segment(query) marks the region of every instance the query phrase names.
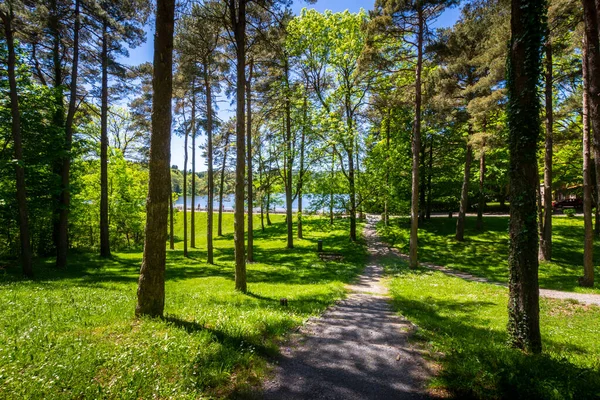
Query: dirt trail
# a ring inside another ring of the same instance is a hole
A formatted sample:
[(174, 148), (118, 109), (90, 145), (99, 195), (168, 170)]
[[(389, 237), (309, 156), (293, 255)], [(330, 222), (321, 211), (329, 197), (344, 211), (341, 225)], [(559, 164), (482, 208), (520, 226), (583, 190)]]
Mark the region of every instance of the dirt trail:
[(365, 234), (371, 256), (368, 265), (355, 284), (348, 286), (350, 293), (348, 297), (326, 311), (321, 317), (309, 321), (282, 351), (273, 379), (265, 383), (264, 399), (345, 399), (419, 399), (428, 397), (424, 387), (425, 381), (431, 374), (430, 368), (419, 350), (407, 343), (413, 326), (410, 322), (399, 317), (391, 308), (386, 288), (382, 281), (383, 269), (379, 261), (381, 257), (389, 255), (390, 251), (378, 238), (375, 232), (376, 219), (369, 219)]

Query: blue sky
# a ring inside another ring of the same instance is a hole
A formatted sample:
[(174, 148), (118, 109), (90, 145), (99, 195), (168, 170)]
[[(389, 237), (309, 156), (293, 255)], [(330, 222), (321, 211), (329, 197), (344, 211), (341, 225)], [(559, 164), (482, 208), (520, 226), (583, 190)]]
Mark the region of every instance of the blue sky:
[[(310, 5), (301, 0), (295, 0), (292, 9), (297, 15), (303, 7), (313, 8), (321, 12), (325, 10), (330, 10), (335, 12), (339, 12), (347, 10), (351, 12), (358, 12), (362, 7), (366, 10), (372, 9), (375, 0), (319, 0), (316, 4)], [(153, 31), (152, 27), (147, 27), (147, 41), (142, 46), (130, 50), (129, 58), (121, 60), (124, 64), (135, 65), (152, 60), (153, 44)], [(184, 152), (184, 145), (183, 138), (173, 135), (172, 139), (171, 164), (179, 165), (180, 170), (183, 166)], [(459, 17), (460, 12), (460, 8), (454, 8), (445, 11), (433, 25), (433, 27), (445, 27), (452, 26)], [(199, 170), (206, 170), (205, 161), (200, 155), (201, 151), (197, 151), (196, 168)], [(227, 115), (229, 106), (229, 100), (220, 105), (220, 114)], [(197, 144), (202, 144), (205, 140), (205, 136), (197, 139)], [(191, 158), (188, 162), (188, 169), (191, 165)]]

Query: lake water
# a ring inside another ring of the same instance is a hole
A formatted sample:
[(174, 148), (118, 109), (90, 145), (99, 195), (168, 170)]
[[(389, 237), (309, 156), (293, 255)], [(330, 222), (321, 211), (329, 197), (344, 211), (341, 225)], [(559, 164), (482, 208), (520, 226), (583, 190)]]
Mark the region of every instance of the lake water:
[[(285, 198), (283, 194), (273, 194), (271, 197), (271, 211), (284, 213), (286, 211), (285, 204)], [(312, 210), (317, 207), (320, 200), (317, 196), (305, 195), (303, 197), (303, 209), (307, 211)], [(225, 211), (234, 211), (234, 195), (226, 195), (223, 199), (223, 206)], [(206, 210), (208, 202), (208, 197), (205, 195), (200, 195), (195, 197), (195, 207)], [(298, 207), (298, 203), (297, 199), (292, 202), (292, 211), (297, 213)], [(175, 204), (175, 206), (183, 207), (183, 196), (180, 196)], [(215, 212), (218, 211), (219, 202), (218, 201), (218, 196), (215, 196), (214, 201), (214, 208)], [(330, 211), (328, 202), (324, 207), (320, 208), (318, 211), (326, 212)], [(187, 201), (187, 206), (191, 209), (192, 201), (191, 196), (188, 196)], [(261, 211), (258, 206), (253, 209), (257, 212)], [(340, 207), (334, 207), (336, 210)]]

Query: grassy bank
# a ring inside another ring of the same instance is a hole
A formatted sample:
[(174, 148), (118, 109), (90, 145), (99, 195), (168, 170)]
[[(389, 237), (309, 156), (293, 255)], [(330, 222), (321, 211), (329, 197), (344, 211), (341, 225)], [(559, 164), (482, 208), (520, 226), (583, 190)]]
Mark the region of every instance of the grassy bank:
[[(140, 252), (116, 253), (108, 261), (89, 254), (74, 254), (66, 271), (52, 269), (52, 260), (40, 260), (36, 266), (36, 280), (21, 281), (17, 268), (8, 268), (0, 277), (0, 398), (193, 398), (235, 396), (250, 392), (265, 373), (265, 359), (277, 352), (276, 341), (286, 332), (322, 310), (344, 294), (343, 285), (354, 277), (364, 265), (365, 247), (349, 243), (346, 221), (340, 220), (331, 228), (328, 221), (316, 218), (305, 220), (305, 240), (296, 240), (294, 250), (286, 249), (284, 216), (272, 216), (274, 224), (262, 232), (256, 229), (254, 264), (248, 265), (248, 295), (233, 291), (233, 214), (225, 214), (224, 237), (215, 240), (215, 265), (206, 265), (206, 214), (197, 213), (197, 249), (190, 249), (190, 259), (182, 256), (182, 221), (180, 212), (177, 223), (177, 249), (168, 253), (165, 320), (134, 319), (133, 315), (141, 256)], [(316, 253), (317, 239), (324, 239), (326, 249), (342, 252), (346, 257), (342, 262), (321, 262)], [(283, 297), (289, 298), (289, 308), (281, 307), (278, 300)]]
[[(484, 217), (484, 232), (476, 230), (476, 217), (466, 217), (465, 242), (459, 242), (454, 239), (457, 218), (433, 218), (419, 227), (419, 260), (456, 269), (499, 282), (507, 282), (508, 278), (507, 256), (508, 252), (508, 217)], [(578, 284), (578, 277), (583, 275), (583, 217), (570, 218), (559, 216), (553, 218), (553, 261), (540, 263), (539, 274), (540, 287), (550, 289), (588, 293), (600, 293), (598, 288), (581, 288)], [(379, 226), (379, 233), (387, 242), (392, 244), (404, 253), (408, 254), (409, 227), (407, 218), (392, 219), (389, 227)], [(594, 265), (600, 265), (600, 247), (596, 246), (594, 257)], [(596, 266), (596, 275), (600, 274), (600, 269)]]
[(431, 384), (433, 390), (459, 398), (501, 399), (591, 399), (600, 397), (600, 343), (597, 339), (600, 334), (600, 307), (577, 305), (572, 302), (547, 299), (541, 299), (541, 323), (544, 351), (543, 355), (531, 356), (507, 347), (507, 289), (495, 285), (472, 282), (423, 269), (412, 271), (405, 264), (396, 260), (388, 262), (387, 271), (394, 276), (390, 284), (394, 307), (403, 315), (418, 326), (413, 337), (425, 347), (440, 367), (438, 375)]

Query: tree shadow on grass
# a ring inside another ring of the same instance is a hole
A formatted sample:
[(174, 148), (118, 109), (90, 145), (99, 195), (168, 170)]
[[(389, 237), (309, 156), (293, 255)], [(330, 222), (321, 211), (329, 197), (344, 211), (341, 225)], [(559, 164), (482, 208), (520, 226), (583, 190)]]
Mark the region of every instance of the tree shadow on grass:
[[(498, 307), (497, 303), (487, 300), (467, 300), (460, 298), (438, 298), (428, 297), (422, 300), (417, 300), (393, 292), (393, 306), (410, 320), (416, 323), (420, 328), (415, 335), (417, 339), (429, 343), (437, 343), (445, 353), (439, 360), (443, 367), (436, 381), (458, 398), (517, 398), (529, 399), (574, 398), (588, 399), (596, 398), (600, 392), (600, 370), (580, 367), (564, 359), (559, 359), (546, 353), (539, 355), (529, 355), (507, 346), (508, 335), (505, 331), (485, 328), (490, 325), (484, 310)], [(544, 346), (549, 349), (561, 349), (570, 353), (587, 354), (586, 349), (576, 345), (559, 343), (544, 337)], [(405, 271), (405, 274), (421, 274), (421, 271)]]
[[(58, 270), (52, 267), (51, 260), (39, 260), (36, 266), (34, 282), (49, 283), (59, 281), (76, 285), (94, 286), (104, 283), (134, 283), (138, 281), (141, 264), (141, 254), (137, 254), (133, 257), (127, 254), (115, 253), (109, 258), (102, 258), (91, 254), (81, 253), (71, 257), (69, 265), (66, 269)], [(175, 281), (214, 276), (233, 279), (233, 267), (226, 264), (208, 264), (200, 261), (202, 256), (189, 258), (183, 257), (183, 251), (172, 251), (167, 258), (166, 271), (166, 280)], [(22, 280), (18, 270), (7, 272), (5, 278), (0, 280), (0, 284)]]
[[(283, 221), (276, 222), (263, 232), (255, 232), (255, 261), (259, 264), (248, 264), (248, 283), (278, 283), (301, 284), (326, 283), (334, 281), (349, 282), (359, 271), (366, 257), (364, 246), (349, 241), (342, 229), (347, 227), (347, 221), (336, 220), (332, 228), (326, 220), (311, 218), (305, 222), (306, 239), (293, 249), (285, 249), (286, 225)], [(54, 269), (54, 259), (40, 259), (36, 261), (34, 281), (49, 285), (54, 282), (61, 285), (90, 286), (110, 288), (110, 284), (137, 284), (143, 253), (132, 251), (115, 253), (109, 258), (102, 258), (93, 253), (73, 251), (70, 256), (68, 268), (61, 270)], [(206, 264), (206, 250), (202, 248), (189, 248), (189, 257), (183, 257), (183, 249), (167, 250), (166, 278), (169, 282), (208, 277), (220, 277), (233, 281), (235, 253), (232, 245), (223, 241), (233, 242), (233, 234), (229, 233), (215, 243), (215, 264)], [(316, 241), (323, 237), (329, 248), (344, 253), (346, 259), (342, 262), (324, 262), (318, 259)], [(22, 280), (19, 268), (5, 268), (0, 278), (0, 285)], [(326, 231), (329, 235), (310, 235), (314, 232)], [(306, 241), (314, 243), (314, 247), (306, 245)], [(282, 243), (273, 245), (274, 240)]]
[[(472, 274), (494, 282), (508, 282), (508, 217), (485, 217), (486, 230), (482, 232), (476, 230), (476, 217), (466, 217), (465, 241), (459, 242), (454, 239), (456, 218), (435, 218), (420, 227), (419, 242), (419, 256), (421, 261), (428, 262)], [(570, 291), (576, 291), (578, 287), (578, 277), (584, 273), (582, 264), (583, 256), (583, 226), (577, 218), (561, 220), (553, 225), (553, 261), (540, 263), (539, 283), (542, 288)], [(408, 238), (406, 232), (408, 228), (408, 218), (393, 219), (391, 227), (387, 228), (380, 225), (379, 231), (386, 241), (397, 247), (403, 252), (407, 252)], [(600, 265), (600, 252), (594, 252), (594, 265)]]
[(188, 321), (173, 315), (167, 315), (162, 319), (168, 324), (184, 330), (188, 333), (207, 332), (211, 335), (213, 340), (231, 348), (242, 352), (251, 350), (263, 356), (275, 356), (277, 353), (277, 349), (274, 345), (269, 346), (265, 344), (263, 338), (252, 335), (246, 335), (240, 334), (236, 335), (232, 335), (221, 330), (207, 327), (195, 321)]
[[(192, 376), (195, 386), (205, 393), (210, 392), (210, 388), (217, 388), (222, 387), (226, 384), (230, 385), (231, 392), (225, 397), (230, 398), (255, 398), (260, 381), (252, 381), (256, 376), (253, 372), (246, 378), (244, 374), (246, 369), (263, 359), (272, 359), (279, 354), (278, 338), (283, 334), (296, 326), (298, 322), (298, 315), (309, 315), (330, 305), (334, 298), (335, 294), (323, 295), (294, 295), (289, 300), (289, 307), (281, 307), (277, 298), (259, 293), (250, 292), (246, 294), (257, 301), (240, 302), (237, 306), (242, 314), (246, 311), (254, 311), (258, 308), (273, 313), (274, 308), (281, 310), (277, 318), (266, 319), (255, 329), (244, 329), (233, 325), (231, 330), (216, 329), (193, 320), (188, 320), (175, 315), (168, 315), (163, 319), (166, 323), (191, 334), (205, 333), (209, 335), (210, 349), (205, 349), (193, 357), (190, 367), (194, 372)], [(210, 303), (217, 306), (221, 303), (231, 305), (231, 302), (224, 300), (215, 300)], [(230, 379), (233, 373), (242, 375), (243, 379)], [(254, 355), (261, 356), (258, 360)], [(214, 397), (223, 397), (222, 394)]]
[[(244, 379), (232, 379), (231, 374), (253, 368), (254, 353), (264, 358), (276, 356), (278, 350), (274, 341), (250, 335), (233, 335), (218, 329), (209, 328), (194, 321), (189, 321), (170, 314), (163, 319), (167, 324), (183, 330), (189, 334), (206, 333), (210, 336), (211, 342), (206, 350), (200, 352), (193, 358), (188, 367), (191, 371), (190, 378), (192, 384), (196, 390), (210, 394), (212, 390), (228, 385), (226, 398), (242, 398), (246, 399), (253, 398), (256, 391), (254, 387), (260, 384), (255, 375), (251, 374)], [(223, 397), (223, 392), (215, 393), (215, 397)]]

